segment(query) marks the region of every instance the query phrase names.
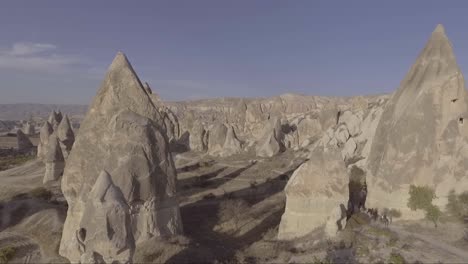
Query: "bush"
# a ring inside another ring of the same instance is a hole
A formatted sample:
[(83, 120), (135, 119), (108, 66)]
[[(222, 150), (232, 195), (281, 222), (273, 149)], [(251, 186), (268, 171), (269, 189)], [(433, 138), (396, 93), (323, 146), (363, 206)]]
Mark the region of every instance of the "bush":
[(449, 192), (448, 197), (448, 202), (446, 208), (447, 212), (451, 215), (457, 218), (463, 219), (464, 217), (468, 215), (468, 192), (464, 192), (459, 195), (457, 195), (453, 189)]
[(8, 263), (14, 256), (16, 252), (16, 248), (9, 246), (8, 247), (2, 248), (0, 251), (0, 263)]
[(41, 199), (46, 200), (46, 201), (51, 199), (52, 197), (52, 192), (42, 187), (37, 187), (39, 188), (32, 189), (29, 193), (29, 195), (33, 198)]
[(419, 186), (411, 185), (409, 191), (410, 197), (407, 205), (410, 209), (414, 211), (415, 210), (420, 209), (424, 210), (432, 205), (432, 200), (436, 198), (434, 190), (428, 186)]
[(437, 227), (437, 223), (442, 213), (438, 207), (434, 205), (432, 205), (425, 209), (426, 211), (426, 219), (434, 223), (436, 229)]
[(216, 198), (216, 196), (212, 193), (210, 193), (205, 195), (204, 194), (203, 199), (207, 200), (211, 200)]
[(250, 187), (254, 189), (257, 188), (258, 183), (254, 180), (253, 180), (251, 181), (250, 182)]
[(392, 252), (389, 258), (388, 263), (395, 264), (402, 264), (406, 263), (406, 261), (403, 256), (402, 257), (399, 253), (393, 252)]
[(426, 211), (426, 219), (434, 223), (434, 224), (437, 229), (437, 223), (441, 215), (440, 209), (436, 206), (432, 204), (432, 199), (437, 198), (435, 195), (435, 191), (431, 188), (427, 186), (417, 186), (411, 185), (409, 193), (410, 197), (408, 202), (408, 206), (411, 210), (415, 210), (420, 209)]
[(242, 217), (245, 217), (245, 213), (249, 210), (249, 207), (246, 201), (242, 199), (238, 199), (234, 200), (227, 200), (220, 203), (220, 205), (218, 213), (218, 219), (222, 222), (233, 220), (236, 230), (239, 229), (239, 224)]

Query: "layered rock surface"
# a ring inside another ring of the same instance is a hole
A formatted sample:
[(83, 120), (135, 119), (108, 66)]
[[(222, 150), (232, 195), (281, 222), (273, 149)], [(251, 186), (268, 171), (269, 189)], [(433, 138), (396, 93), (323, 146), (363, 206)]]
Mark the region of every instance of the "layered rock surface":
[(122, 192), (123, 199), (130, 209), (131, 234), (136, 244), (155, 236), (178, 234), (182, 229), (178, 203), (176, 197), (176, 173), (172, 157), (169, 151), (168, 140), (163, 127), (163, 117), (157, 110), (124, 54), (118, 53), (108, 70), (107, 74), (82, 123), (72, 151), (67, 161), (62, 181), (62, 190), (69, 205), (59, 252), (73, 262), (78, 262), (81, 256), (78, 240), (75, 235), (80, 228), (86, 209), (86, 202), (99, 174), (104, 170), (108, 172), (114, 185)]

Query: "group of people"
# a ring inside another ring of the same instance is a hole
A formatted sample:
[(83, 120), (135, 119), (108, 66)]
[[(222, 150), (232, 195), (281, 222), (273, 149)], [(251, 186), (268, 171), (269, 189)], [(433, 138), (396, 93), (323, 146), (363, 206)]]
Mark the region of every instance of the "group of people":
[(376, 208), (367, 208), (366, 212), (372, 221), (379, 221), (385, 225), (385, 227), (388, 227), (389, 224), (391, 219), (388, 218), (386, 213), (379, 215), (378, 209)]

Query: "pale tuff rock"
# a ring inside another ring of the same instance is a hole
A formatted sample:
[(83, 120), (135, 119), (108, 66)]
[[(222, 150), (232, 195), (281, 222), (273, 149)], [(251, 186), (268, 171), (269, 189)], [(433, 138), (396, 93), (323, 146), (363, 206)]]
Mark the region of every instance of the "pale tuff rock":
[(343, 124), (336, 129), (334, 136), (336, 140), (336, 142), (338, 146), (342, 146), (347, 142), (350, 137), (350, 134), (347, 126)]
[(64, 162), (64, 156), (63, 156), (59, 141), (55, 134), (52, 134), (49, 138), (48, 144), (45, 147), (44, 164), (45, 162), (45, 174), (43, 179), (43, 183), (45, 183), (58, 180), (62, 175), (64, 170), (65, 163)]
[(51, 125), (47, 120), (43, 125), (40, 130), (40, 141), (38, 145), (37, 153), (37, 157), (40, 159), (42, 159), (45, 153), (47, 146), (49, 142), (49, 138), (52, 133), (53, 133), (53, 129)]
[(346, 125), (347, 128), (351, 137), (359, 136), (358, 135), (361, 130), (361, 119), (350, 111), (346, 111), (340, 115), (338, 123), (342, 123)]
[(342, 157), (344, 161), (348, 160), (353, 157), (357, 148), (357, 145), (354, 139), (352, 138), (350, 138), (344, 145), (342, 152)]
[(284, 134), (283, 134), (280, 120), (277, 118), (272, 118), (268, 123), (265, 128), (263, 136), (257, 143), (256, 150), (256, 155), (260, 157), (272, 157), (285, 150), (284, 141)]
[(30, 140), (23, 132), (20, 128), (18, 131), (17, 129), (17, 137), (16, 135), (17, 141), (17, 149), (20, 151), (28, 151), (35, 147), (34, 146)]
[[(178, 234), (182, 232), (182, 227), (176, 193), (176, 172), (169, 148), (167, 136), (163, 130), (163, 119), (144, 89), (124, 54), (118, 53), (111, 66), (80, 127), (80, 131), (68, 159), (62, 179), (62, 191), (69, 206), (62, 236), (59, 253), (73, 262), (78, 262), (82, 255), (76, 235), (86, 211), (88, 198), (99, 174), (104, 170), (108, 172), (114, 185), (122, 192), (124, 203), (128, 205), (131, 212), (130, 223), (132, 236), (136, 244), (147, 240), (154, 236), (160, 236)], [(108, 250), (108, 258), (120, 258)], [(119, 218), (124, 213), (116, 212)]]
[(142, 85), (145, 91), (162, 116), (163, 120), (163, 126), (166, 131), (167, 137), (168, 135), (169, 142), (175, 142), (181, 137), (181, 133), (179, 124), (177, 116), (166, 106), (164, 104), (159, 95), (155, 93), (147, 82)]
[(23, 130), (26, 135), (34, 135), (35, 133), (35, 128), (34, 124), (30, 123), (31, 122), (26, 122), (23, 127)]
[(221, 123), (222, 124), (216, 124), (209, 130), (208, 147), (208, 152), (210, 155), (217, 156), (221, 155), (223, 151), (224, 144), (226, 140), (226, 137), (228, 129), (225, 125)]
[(223, 148), (223, 150), (220, 155), (223, 157), (230, 156), (236, 154), (238, 154), (242, 152), (242, 148), (241, 143), (237, 137), (234, 129), (232, 126), (228, 126), (228, 128), (225, 141)]
[(281, 220), (278, 236), (279, 239), (292, 239), (304, 236), (316, 229), (323, 227), (327, 224), (327, 235), (331, 237), (335, 235), (338, 228), (331, 227), (327, 222), (333, 221), (337, 222), (337, 212), (347, 203), (348, 197), (348, 178), (344, 163), (338, 151), (329, 151), (325, 152), (321, 149), (317, 149), (312, 154), (310, 160), (303, 164), (294, 172), (285, 188), (286, 198), (286, 208)]
[(197, 124), (192, 130), (192, 131), (189, 136), (189, 145), (191, 150), (198, 151), (206, 151), (208, 146), (207, 145), (205, 140), (205, 136), (207, 132), (201, 124)]
[(71, 150), (75, 140), (75, 136), (70, 124), (67, 114), (65, 116), (60, 123), (57, 129), (57, 135), (60, 141), (60, 145), (65, 158), (67, 158)]
[(79, 246), (80, 256), (81, 263), (97, 262), (102, 261), (106, 263), (131, 263), (133, 254), (135, 250), (135, 242), (133, 237), (130, 216), (130, 209), (121, 191), (113, 182), (111, 177), (106, 171), (102, 171), (96, 181), (88, 196), (80, 223), (76, 235), (73, 239), (77, 241)]
[(367, 164), (373, 177), (369, 185), (369, 201), (373, 207), (382, 206), (400, 209), (405, 217), (409, 217), (411, 213), (407, 207), (406, 202), (408, 198), (408, 188), (410, 184), (434, 186), (438, 197), (437, 201), (442, 207), (446, 200), (446, 195), (452, 187), (457, 191), (465, 190), (468, 186), (468, 172), (465, 167), (468, 162), (467, 148), (468, 130), (465, 119), (468, 108), (467, 94), (465, 87), (464, 78), (457, 64), (450, 42), (446, 36), (443, 28), (440, 24), (434, 31), (425, 47), (409, 71), (398, 89), (387, 103), (377, 128), (373, 139)]
[(54, 130), (56, 130), (62, 119), (62, 115), (60, 111), (58, 112), (54, 111), (53, 110), (49, 116), (48, 121), (51, 125)]

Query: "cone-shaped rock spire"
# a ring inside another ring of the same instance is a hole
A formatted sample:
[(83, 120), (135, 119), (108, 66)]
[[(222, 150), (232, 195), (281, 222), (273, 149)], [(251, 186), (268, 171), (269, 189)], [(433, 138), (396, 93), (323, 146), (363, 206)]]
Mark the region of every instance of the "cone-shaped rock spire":
[[(442, 25), (438, 25), (432, 33), (428, 41), (397, 90), (387, 104), (377, 127), (368, 160), (368, 166), (374, 176), (369, 179), (383, 181), (378, 184), (371, 181), (369, 183), (372, 193), (368, 198), (372, 207), (390, 207), (402, 210), (403, 215), (412, 215), (406, 205), (409, 184), (436, 186), (436, 190), (438, 196), (445, 196), (449, 191), (437, 186), (450, 186), (468, 184), (468, 177), (465, 178), (466, 183), (461, 182), (466, 172), (460, 164), (466, 164), (468, 160), (460, 150), (467, 137), (467, 131), (462, 122), (468, 108), (467, 94), (464, 83), (464, 78), (457, 64), (452, 45), (446, 35)], [(379, 201), (392, 201), (393, 204), (379, 204)], [(447, 130), (453, 130), (457, 133), (446, 133)]]
[[(163, 119), (148, 95), (124, 54), (118, 53), (108, 70), (107, 74), (82, 123), (66, 165), (61, 186), (69, 207), (63, 231), (59, 253), (73, 262), (79, 262), (82, 254), (79, 249), (79, 241), (75, 239), (76, 232), (89, 218), (89, 226), (103, 244), (110, 243), (109, 248), (119, 250), (102, 252), (98, 243), (86, 247), (99, 253), (109, 259), (122, 259), (120, 251), (127, 247), (119, 243), (131, 237), (137, 242), (143, 242), (155, 236), (179, 234), (182, 230), (179, 208), (176, 195), (176, 172), (163, 126)], [(97, 178), (104, 169), (112, 176), (114, 186), (122, 192), (124, 203), (132, 207), (132, 228), (123, 230), (122, 220), (125, 215), (125, 209), (116, 213), (116, 221), (108, 224), (113, 227), (121, 226), (122, 239), (107, 241), (102, 233), (102, 225), (93, 224), (91, 220), (107, 210), (107, 202), (103, 202), (104, 210), (94, 210), (97, 206), (87, 199), (92, 192), (91, 188), (96, 184)], [(132, 233), (126, 237), (127, 231)]]
[(71, 127), (68, 116), (66, 114), (60, 123), (57, 129), (57, 135), (60, 141), (60, 145), (65, 158), (67, 158), (71, 150), (74, 143), (75, 139), (74, 133)]

